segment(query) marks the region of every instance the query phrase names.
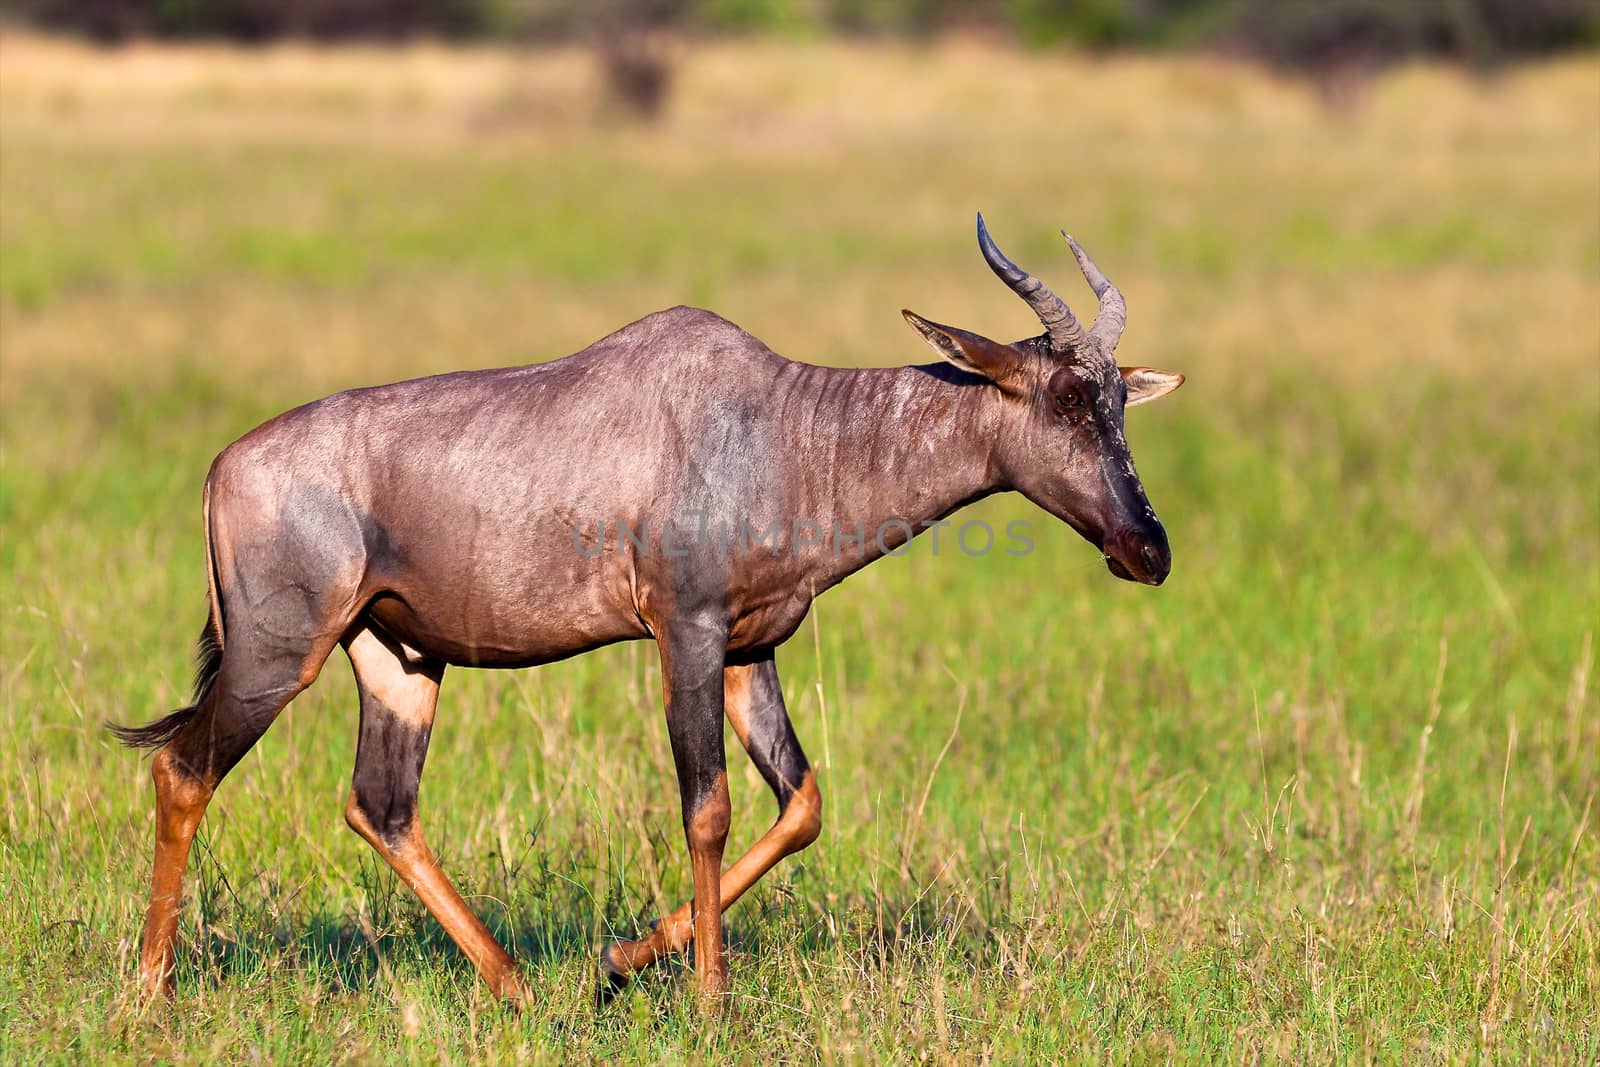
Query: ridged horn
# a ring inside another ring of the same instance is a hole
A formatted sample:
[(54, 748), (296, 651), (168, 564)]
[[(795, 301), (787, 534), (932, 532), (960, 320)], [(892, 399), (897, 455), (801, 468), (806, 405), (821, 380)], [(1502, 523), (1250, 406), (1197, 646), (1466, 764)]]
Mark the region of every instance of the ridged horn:
[(1045, 328), (1052, 348), (1056, 353), (1064, 353), (1079, 346), (1087, 335), (1066, 303), (1037, 278), (1018, 267), (999, 250), (988, 231), (980, 212), (977, 217), (977, 238), (984, 258), (995, 274), (1031, 307)]
[(1127, 314), (1126, 303), (1121, 291), (1111, 283), (1075, 239), (1063, 230), (1062, 234), (1067, 241), (1087, 282), (1094, 291), (1099, 301), (1099, 311), (1089, 333), (1103, 343), (1108, 350), (1114, 350), (1125, 327)]

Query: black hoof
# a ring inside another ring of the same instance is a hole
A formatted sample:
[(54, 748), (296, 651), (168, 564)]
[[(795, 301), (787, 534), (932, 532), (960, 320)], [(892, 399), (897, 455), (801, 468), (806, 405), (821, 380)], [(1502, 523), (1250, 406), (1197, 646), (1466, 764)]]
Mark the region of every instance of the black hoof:
[(597, 1010), (606, 1008), (621, 991), (630, 984), (631, 976), (622, 970), (613, 962), (612, 953), (614, 945), (608, 944), (601, 949), (599, 956), (599, 969), (595, 998), (595, 1006)]

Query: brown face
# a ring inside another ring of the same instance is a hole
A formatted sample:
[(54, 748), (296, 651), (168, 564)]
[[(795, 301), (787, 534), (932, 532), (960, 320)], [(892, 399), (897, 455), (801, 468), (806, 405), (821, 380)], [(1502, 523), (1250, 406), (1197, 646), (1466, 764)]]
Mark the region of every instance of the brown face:
[(1043, 336), (1009, 346), (903, 312), (909, 323), (947, 360), (994, 383), (1003, 397), (1001, 427), (994, 451), (1013, 487), (1064, 521), (1101, 550), (1113, 575), (1158, 586), (1170, 572), (1171, 556), (1166, 535), (1140, 484), (1123, 431), (1124, 408), (1160, 397), (1182, 385), (1183, 375), (1146, 368), (1118, 368), (1113, 357), (1127, 318), (1125, 298), (1075, 240), (1062, 231), (1084, 277), (1099, 299), (1099, 314), (1090, 329), (1084, 329), (1066, 303), (1038, 279), (1009, 260), (992, 240), (981, 214), (976, 218), (979, 249), (992, 272), (1032, 309), (1046, 330)]
[(1006, 345), (904, 312), (907, 319), (928, 343), (958, 367), (989, 379), (998, 388), (1001, 413), (994, 453), (1009, 486), (1070, 526), (1103, 553), (1114, 576), (1159, 586), (1171, 570), (1171, 554), (1166, 535), (1137, 475), (1123, 429), (1125, 407), (1161, 397), (1183, 383), (1182, 375), (1145, 368), (1120, 368), (1091, 340), (1069, 357), (1055, 355), (1045, 337)]
[(1122, 427), (1128, 390), (1121, 373), (1107, 356), (1095, 359), (1049, 360), (1035, 372), (1039, 385), (1025, 416), (1034, 424), (1030, 455), (1012, 458), (1016, 488), (1042, 507), (1067, 522), (1104, 553), (1110, 572), (1122, 578), (1159, 586), (1170, 571), (1171, 556), (1166, 534), (1147, 498), (1136, 471)]

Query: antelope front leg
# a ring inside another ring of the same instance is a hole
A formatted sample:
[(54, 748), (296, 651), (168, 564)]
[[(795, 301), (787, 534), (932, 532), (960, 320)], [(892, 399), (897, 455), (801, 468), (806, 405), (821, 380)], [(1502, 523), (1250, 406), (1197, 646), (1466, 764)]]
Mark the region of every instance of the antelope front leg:
[[(803, 849), (814, 841), (821, 830), (821, 797), (814, 777), (787, 715), (771, 650), (752, 662), (726, 666), (724, 673), (724, 702), (727, 719), (778, 801), (778, 817), (769, 830), (722, 875), (719, 900), (724, 912), (782, 859)], [(692, 900), (657, 922), (648, 937), (633, 941), (617, 941), (601, 950), (598, 1003), (605, 1004), (637, 973), (667, 956), (684, 950), (691, 940)]]
[(723, 740), (723, 665), (726, 652), (726, 628), (718, 622), (694, 617), (676, 621), (657, 636), (661, 653), (667, 722), (679, 784), (683, 820), (691, 863), (694, 896), (691, 908), (691, 934), (695, 950), (695, 970), (703, 1008), (713, 1010), (727, 987), (727, 966), (722, 933), (721, 868), (731, 817)]

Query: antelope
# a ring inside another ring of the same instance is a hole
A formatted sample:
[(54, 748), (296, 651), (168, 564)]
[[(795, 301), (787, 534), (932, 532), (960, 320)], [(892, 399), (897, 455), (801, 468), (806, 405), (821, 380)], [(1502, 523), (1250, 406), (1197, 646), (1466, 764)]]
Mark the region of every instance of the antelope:
[[(418, 814), (418, 791), (445, 667), (521, 668), (555, 661), (619, 641), (653, 639), (656, 645), (694, 895), (642, 937), (601, 948), (597, 995), (602, 1004), (648, 966), (691, 947), (701, 1005), (713, 1009), (729, 984), (721, 915), (782, 859), (811, 845), (822, 828), (819, 787), (787, 714), (773, 654), (798, 628), (817, 595), (972, 501), (1015, 490), (1097, 546), (1114, 576), (1158, 586), (1170, 572), (1169, 541), (1139, 481), (1123, 431), (1125, 409), (1174, 391), (1183, 375), (1113, 361), (1126, 318), (1125, 300), (1075, 240), (1063, 233), (1100, 307), (1087, 330), (1059, 296), (1000, 252), (979, 214), (976, 235), (985, 262), (1039, 317), (1044, 333), (1008, 344), (903, 311), (904, 319), (946, 362), (878, 369), (840, 369), (790, 361), (715, 313), (683, 306), (651, 314), (561, 360), (504, 369), (452, 373), (337, 394), (278, 415), (220, 452), (203, 490), (209, 614), (200, 639), (193, 703), (147, 725), (110, 727), (127, 746), (154, 749), (155, 855), (137, 979), (145, 995), (172, 997), (181, 891), (192, 840), (217, 786), (342, 645), (359, 686), (359, 735), (345, 818), (413, 890), (496, 994), (518, 1007), (532, 996), (517, 966), (455, 889), (427, 844)], [(731, 816), (722, 723), (725, 718), (777, 799), (777, 819), (748, 852), (722, 869)], [(704, 535), (708, 521), (762, 533), (754, 545)]]

